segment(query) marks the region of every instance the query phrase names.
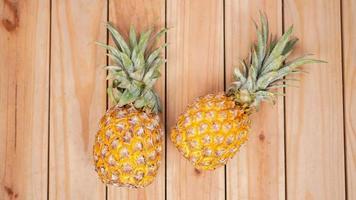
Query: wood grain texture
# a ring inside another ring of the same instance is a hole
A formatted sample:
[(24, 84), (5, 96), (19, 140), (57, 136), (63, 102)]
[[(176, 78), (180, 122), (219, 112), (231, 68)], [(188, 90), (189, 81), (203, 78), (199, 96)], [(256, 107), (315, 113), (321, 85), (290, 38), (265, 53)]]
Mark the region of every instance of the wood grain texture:
[[(133, 25), (138, 33), (147, 30), (152, 27), (155, 32), (165, 27), (165, 0), (124, 0), (120, 1), (110, 0), (109, 9), (110, 13), (109, 20), (113, 22), (118, 28), (121, 33), (128, 33), (131, 25)], [(153, 183), (143, 189), (132, 189), (113, 187), (110, 186), (108, 190), (108, 200), (121, 199), (136, 200), (163, 200), (165, 197), (165, 167), (164, 152), (162, 155), (162, 162), (158, 174)], [(165, 126), (164, 112), (165, 108), (165, 71), (164, 64), (161, 68), (161, 78), (156, 83), (155, 88), (159, 95), (163, 107), (163, 111), (161, 114), (161, 127), (164, 128)], [(164, 36), (161, 41), (162, 45), (164, 41)], [(165, 147), (162, 148), (165, 153)], [(125, 35), (126, 39), (129, 35)]]
[(107, 15), (107, 7), (106, 2), (101, 0), (93, 1), (70, 1), (52, 0), (52, 7), (51, 75), (51, 96), (50, 107), (51, 113), (50, 118), (51, 122), (50, 129), (50, 158), (49, 199), (105, 199), (105, 187), (99, 180), (94, 170), (92, 151), (92, 147), (100, 118), (105, 111), (106, 106), (105, 77), (105, 71), (102, 67), (106, 62), (105, 50), (95, 45), (95, 41), (106, 42), (106, 36), (105, 23)]
[[(15, 199), (79, 199), (178, 200), (231, 200), (264, 199), (313, 200), (356, 199), (356, 27), (356, 0), (148, 0), (78, 0), (72, 1), (50, 0), (0, 0), (0, 200)], [(157, 86), (163, 105), (167, 105), (162, 117), (162, 126), (166, 125), (167, 146), (165, 150), (167, 161), (163, 159), (158, 176), (152, 184), (144, 189), (128, 189), (109, 186), (106, 194), (105, 185), (101, 183), (94, 170), (92, 154), (92, 146), (100, 118), (109, 104), (106, 100), (106, 72), (102, 68), (106, 63), (105, 49), (95, 45), (95, 41), (107, 42), (105, 23), (108, 18), (123, 32), (127, 32), (132, 23), (140, 32), (148, 28), (159, 29), (167, 25), (170, 29), (167, 35), (167, 72), (162, 66), (162, 76)], [(292, 57), (312, 52), (316, 58), (327, 60), (328, 64), (315, 64), (302, 67), (310, 73), (290, 76), (301, 80), (296, 88), (287, 88), (285, 102), (281, 97), (276, 105), (263, 104), (258, 113), (251, 116), (253, 123), (248, 142), (226, 166), (226, 181), (223, 168), (208, 172), (196, 171), (188, 161), (184, 159), (170, 141), (169, 134), (177, 118), (196, 97), (223, 90), (232, 80), (232, 71), (247, 54), (255, 37), (253, 20), (258, 21), (258, 11), (266, 12), (269, 19), (271, 30), (276, 35), (282, 35), (282, 29), (294, 23), (295, 35), (301, 39)]]
[[(167, 26), (171, 28), (168, 34), (167, 71), (167, 120), (169, 129), (173, 127), (179, 114), (185, 111), (187, 105), (192, 102), (196, 97), (223, 90), (224, 86), (223, 38), (223, 0), (200, 0), (196, 1), (182, 0), (171, 0), (167, 2)], [(224, 189), (224, 168), (222, 167), (214, 171), (198, 171), (183, 157), (169, 140), (167, 144), (167, 199), (171, 200), (178, 199), (192, 200), (195, 199), (207, 199), (216, 200), (225, 198)]]
[(0, 199), (4, 200), (11, 199), (47, 199), (47, 164), (48, 158), (47, 154), (48, 136), (48, 111), (49, 85), (48, 81), (49, 65), (49, 31), (50, 23), (49, 18), (50, 10), (48, 1), (0, 1), (0, 15), (1, 19), (0, 24), (0, 70)]
[[(252, 124), (249, 136), (249, 140), (227, 165), (227, 199), (284, 199), (285, 195), (284, 176), (284, 125), (283, 98), (279, 98), (279, 100), (275, 106), (264, 102), (259, 111), (251, 116)], [(231, 84), (234, 67), (239, 67), (239, 61), (247, 57), (252, 44), (256, 39), (256, 32), (253, 20), (259, 23), (259, 11), (267, 13), (271, 33), (276, 36), (281, 35), (282, 25), (282, 5), (280, 0), (226, 0), (225, 11), (225, 25), (226, 29), (225, 33), (226, 37), (225, 41), (226, 61), (226, 88)]]
[(286, 124), (287, 190), (287, 196), (288, 200), (301, 199), (345, 199), (344, 158), (343, 121), (342, 79), (341, 52), (340, 2), (329, 0), (285, 0), (285, 23), (286, 27), (294, 23), (295, 35), (301, 39), (294, 55), (299, 54), (314, 53), (316, 58), (326, 60), (328, 64), (313, 64), (302, 68), (310, 73), (293, 77), (301, 80), (298, 88), (287, 88), (286, 103)]
[(347, 196), (349, 200), (356, 199), (356, 131), (356, 26), (355, 28), (356, 14), (355, 12), (356, 8), (356, 2), (352, 0), (342, 0), (342, 12), (343, 38), (344, 80), (344, 100), (345, 132), (346, 136), (345, 138), (346, 152), (347, 188)]

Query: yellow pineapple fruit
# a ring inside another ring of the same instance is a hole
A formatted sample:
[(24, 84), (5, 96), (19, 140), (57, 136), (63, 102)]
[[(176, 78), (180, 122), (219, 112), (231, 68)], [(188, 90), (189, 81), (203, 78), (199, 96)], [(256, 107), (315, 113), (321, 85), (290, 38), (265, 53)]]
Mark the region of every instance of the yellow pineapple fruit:
[(108, 54), (115, 65), (106, 66), (109, 72), (108, 77), (111, 83), (108, 89), (109, 98), (116, 104), (107, 111), (100, 121), (99, 131), (97, 133), (93, 150), (95, 169), (102, 181), (107, 184), (137, 188), (146, 186), (152, 182), (156, 175), (160, 164), (163, 138), (163, 134), (160, 124), (160, 120), (158, 114), (160, 110), (160, 104), (159, 99), (153, 88), (155, 82), (160, 76), (160, 67), (164, 62), (160, 54), (165, 45), (151, 51), (151, 46), (153, 42), (167, 31), (164, 29), (154, 36), (151, 36), (151, 31), (143, 32), (138, 39), (135, 30), (132, 26), (129, 33), (129, 45), (123, 38), (113, 25), (108, 23), (107, 27), (113, 39), (115, 46), (97, 43), (108, 50)]
[(275, 88), (286, 87), (286, 79), (282, 78), (289, 74), (301, 72), (300, 66), (308, 63), (322, 62), (303, 56), (291, 61), (285, 61), (293, 49), (297, 39), (290, 39), (293, 27), (290, 27), (282, 37), (277, 40), (270, 38), (269, 34), (267, 18), (261, 14), (261, 22), (260, 27), (256, 26), (257, 36), (257, 43), (253, 45), (248, 59), (241, 62), (241, 67), (234, 70), (234, 81), (226, 93), (212, 94), (196, 99), (188, 108), (186, 112), (179, 116), (176, 125), (172, 130), (171, 135), (171, 139), (173, 143), (186, 159), (192, 162), (193, 166), (197, 169), (202, 170), (212, 170), (218, 167), (225, 165), (229, 159), (233, 157), (243, 143), (247, 141), (250, 124), (249, 116), (256, 111), (262, 101), (270, 101), (274, 102), (278, 94)]
[(194, 103), (190, 105), (185, 113), (179, 116), (176, 126), (171, 133), (171, 140), (185, 158), (189, 159), (197, 169), (204, 169), (211, 170), (223, 165), (237, 152), (239, 148), (247, 139), (250, 122), (248, 118), (249, 109), (237, 105), (233, 97), (228, 96), (223, 93), (217, 94), (210, 94), (200, 98), (196, 99)]

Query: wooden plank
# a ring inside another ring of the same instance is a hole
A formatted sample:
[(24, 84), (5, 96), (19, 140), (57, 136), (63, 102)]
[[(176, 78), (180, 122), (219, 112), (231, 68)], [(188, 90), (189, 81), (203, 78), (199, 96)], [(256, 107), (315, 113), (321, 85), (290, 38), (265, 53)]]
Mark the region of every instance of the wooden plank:
[[(138, 33), (153, 27), (155, 32), (165, 27), (165, 0), (127, 0), (117, 1), (111, 0), (109, 6), (110, 14), (109, 18), (118, 28), (123, 33), (128, 33), (130, 26), (132, 25), (136, 27)], [(164, 152), (162, 155), (162, 160), (157, 177), (155, 178), (154, 182), (145, 188), (141, 189), (132, 189), (113, 187), (108, 187), (108, 200), (121, 199), (127, 199), (131, 200), (135, 199), (140, 200), (163, 200), (165, 197), (165, 167)], [(157, 81), (156, 90), (159, 94), (162, 105), (165, 106), (165, 72), (163, 65), (161, 69), (162, 77)], [(165, 126), (164, 112), (160, 114), (161, 120), (161, 125), (163, 129)], [(165, 147), (163, 147), (163, 153), (165, 150)], [(164, 41), (162, 38), (162, 45)], [(162, 110), (165, 110), (164, 106)]]
[(48, 106), (49, 90), (48, 86), (49, 68), (49, 33), (50, 22), (49, 20), (50, 10), (48, 1), (6, 1), (0, 1), (0, 14), (1, 18), (0, 31), (0, 147), (0, 199), (47, 199), (47, 193), (48, 125)]
[[(267, 103), (263, 103), (259, 111), (251, 116), (252, 124), (248, 142), (227, 165), (227, 199), (284, 199), (285, 195), (284, 177), (284, 125), (283, 98), (280, 98), (276, 105), (272, 105)], [(233, 69), (238, 66), (240, 59), (247, 57), (253, 41), (256, 41), (256, 33), (253, 21), (259, 22), (259, 11), (265, 12), (269, 20), (270, 30), (273, 35), (281, 35), (282, 27), (282, 7), (281, 0), (227, 0), (225, 7), (225, 17), (226, 37), (225, 41), (226, 63), (226, 86), (228, 87), (232, 80)]]
[(356, 2), (351, 0), (342, 0), (342, 12), (343, 38), (344, 80), (344, 103), (345, 129), (346, 139), (345, 143), (346, 147), (346, 157), (347, 191), (347, 198), (351, 200), (356, 198), (356, 130), (355, 126), (356, 124), (356, 56), (356, 28), (354, 24), (356, 20)]
[(308, 71), (308, 74), (297, 75), (293, 77), (301, 80), (298, 88), (288, 88), (286, 98), (286, 120), (287, 196), (288, 200), (299, 199), (345, 199), (345, 193), (343, 121), (342, 78), (341, 52), (340, 1), (314, 0), (285, 0), (285, 23), (286, 27), (294, 23), (295, 35), (301, 39), (295, 54), (312, 53), (318, 58), (327, 60), (328, 64), (309, 65), (303, 69)]
[(52, 7), (51, 75), (51, 112), (50, 117), (51, 121), (50, 130), (50, 160), (49, 199), (105, 199), (105, 187), (99, 180), (93, 166), (92, 148), (100, 117), (104, 114), (106, 106), (105, 77), (105, 72), (102, 68), (106, 62), (105, 50), (95, 45), (95, 41), (106, 41), (105, 23), (107, 16), (107, 5), (105, 1), (98, 0), (89, 2), (84, 0), (76, 1), (70, 1), (52, 0)]
[[(171, 28), (168, 34), (167, 71), (167, 128), (173, 127), (179, 114), (185, 111), (187, 105), (192, 102), (196, 97), (223, 90), (224, 86), (223, 35), (223, 0), (201, 0), (197, 1), (181, 0), (172, 0), (167, 2), (167, 25)], [(198, 171), (183, 157), (169, 140), (167, 144), (167, 199), (171, 200), (176, 199), (213, 199), (211, 200), (225, 199), (224, 172), (224, 167), (220, 168), (214, 171)]]

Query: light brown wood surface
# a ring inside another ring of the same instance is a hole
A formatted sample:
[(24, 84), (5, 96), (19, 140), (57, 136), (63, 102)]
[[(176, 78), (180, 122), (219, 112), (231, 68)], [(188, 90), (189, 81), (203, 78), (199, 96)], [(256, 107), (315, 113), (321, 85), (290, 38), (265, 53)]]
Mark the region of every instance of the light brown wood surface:
[[(284, 127), (283, 98), (280, 98), (276, 105), (266, 103), (262, 105), (259, 111), (251, 116), (252, 124), (249, 136), (249, 140), (227, 165), (227, 199), (284, 199), (285, 195), (284, 174)], [(267, 14), (271, 33), (276, 36), (280, 36), (282, 31), (282, 22), (281, 18), (282, 14), (281, 6), (282, 2), (279, 0), (227, 0), (225, 7), (225, 24), (226, 30), (225, 34), (226, 70), (226, 87), (229, 87), (232, 80), (233, 73), (233, 69), (240, 66), (240, 60), (247, 57), (253, 41), (256, 41), (256, 32), (253, 22), (259, 23), (259, 11)]]
[(356, 17), (356, 2), (352, 0), (343, 0), (342, 9), (343, 11), (342, 16), (343, 21), (342, 25), (343, 41), (343, 51), (344, 83), (344, 105), (345, 127), (345, 135), (346, 143), (345, 141), (346, 159), (347, 191), (347, 195), (348, 199), (356, 199), (356, 131), (356, 29), (355, 25)]
[[(178, 0), (172, 0), (167, 2), (167, 24), (171, 29), (168, 34), (167, 65), (167, 120), (169, 129), (173, 127), (179, 114), (185, 111), (186, 106), (193, 102), (194, 98), (203, 95), (223, 90), (224, 85), (223, 28), (223, 0), (202, 0), (198, 1)], [(209, 199), (216, 200), (225, 198), (224, 168), (220, 168), (214, 171), (201, 172), (194, 169), (190, 163), (181, 155), (169, 140), (167, 144), (167, 199), (171, 200), (176, 199)]]
[[(59, 0), (0, 0), (0, 200), (15, 199), (56, 199), (113, 200), (118, 199), (141, 200), (223, 200), (295, 199), (322, 200), (356, 199), (356, 95), (356, 45), (355, 20), (356, 2), (352, 0), (123, 0), (63, 1)], [(107, 20), (112, 21), (125, 34), (132, 23), (140, 32), (148, 28), (160, 29), (165, 26), (170, 28), (165, 38), (169, 44), (166, 50), (167, 63), (162, 68), (162, 77), (158, 82), (157, 89), (165, 109), (161, 116), (162, 126), (167, 128), (163, 159), (158, 175), (153, 183), (145, 189), (130, 189), (106, 186), (100, 182), (94, 170), (92, 154), (92, 146), (100, 118), (111, 104), (107, 101), (105, 71), (102, 67), (107, 61), (104, 49), (95, 45), (95, 41), (110, 42), (105, 26)], [(239, 60), (245, 58), (255, 37), (253, 22), (259, 20), (259, 11), (265, 12), (268, 16), (272, 33), (279, 36), (289, 25), (294, 24), (295, 34), (300, 40), (292, 57), (311, 52), (316, 58), (327, 60), (328, 64), (317, 64), (302, 66), (308, 73), (295, 75), (289, 78), (299, 78), (298, 87), (286, 89), (286, 98), (281, 97), (275, 106), (266, 103), (252, 116), (253, 123), (249, 140), (226, 166), (213, 171), (198, 171), (178, 152), (169, 139), (170, 130), (174, 125), (177, 118), (196, 97), (224, 90), (231, 80), (233, 67), (238, 66)]]
[[(128, 33), (131, 25), (135, 26), (138, 32), (146, 31), (151, 28), (153, 29), (154, 33), (165, 27), (165, 0), (126, 0), (120, 1), (110, 0), (109, 18), (118, 28), (123, 33)], [(143, 189), (132, 189), (112, 187), (108, 187), (108, 200), (120, 199), (137, 200), (163, 200), (165, 197), (165, 165), (164, 154), (162, 154), (162, 162), (157, 176), (152, 184)], [(164, 64), (161, 68), (161, 77), (156, 84), (156, 91), (159, 93), (161, 102), (164, 110), (165, 110), (165, 68)], [(161, 115), (161, 125), (164, 130), (165, 125), (164, 111)], [(163, 35), (161, 42), (162, 45), (165, 38)], [(165, 146), (163, 146), (163, 152), (165, 152)], [(166, 145), (164, 141), (162, 145)]]
[(106, 41), (105, 23), (107, 15), (107, 6), (105, 1), (70, 1), (52, 0), (52, 7), (51, 67), (50, 128), (49, 198), (50, 199), (105, 199), (105, 187), (99, 180), (94, 170), (92, 152), (92, 147), (100, 118), (105, 111), (106, 106), (105, 71), (102, 67), (106, 62), (105, 50), (95, 44), (95, 41)]
[(345, 195), (343, 119), (342, 77), (341, 48), (340, 1), (318, 0), (313, 1), (305, 0), (286, 0), (284, 10), (285, 27), (294, 24), (295, 35), (301, 39), (295, 53), (312, 52), (316, 58), (326, 60), (328, 64), (316, 64), (303, 67), (309, 73), (293, 76), (300, 79), (299, 88), (286, 88), (286, 144), (287, 196), (288, 200), (311, 199), (344, 199)]
[(0, 25), (0, 134), (0, 200), (15, 199), (47, 199), (47, 192), (48, 126), (48, 100), (49, 92), (48, 88), (49, 84), (49, 43), (50, 11), (49, 2), (45, 1), (0, 1), (0, 14), (1, 18)]

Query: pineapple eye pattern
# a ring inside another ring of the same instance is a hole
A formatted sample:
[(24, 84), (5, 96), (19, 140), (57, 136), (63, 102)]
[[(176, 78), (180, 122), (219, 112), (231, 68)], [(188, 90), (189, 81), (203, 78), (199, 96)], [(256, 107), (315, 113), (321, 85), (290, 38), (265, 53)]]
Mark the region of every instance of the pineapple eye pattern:
[[(108, 124), (105, 120), (101, 120), (106, 123), (101, 125), (102, 129), (98, 131), (97, 138), (102, 142), (94, 144), (94, 156), (95, 168), (104, 183), (111, 184), (118, 186), (137, 187), (142, 187), (152, 182), (160, 165), (162, 144), (162, 132), (160, 128), (160, 124), (155, 122), (155, 118), (153, 116), (146, 118), (145, 115), (140, 115), (140, 110), (130, 110), (130, 112), (122, 112), (123, 108), (117, 107), (111, 111), (110, 118)], [(144, 130), (141, 126), (151, 126), (150, 134), (144, 134)], [(135, 123), (132, 122), (134, 118)]]
[(217, 95), (208, 95), (195, 101), (194, 105), (190, 106), (185, 114), (179, 118), (176, 128), (172, 130), (171, 138), (176, 147), (180, 150), (187, 159), (190, 160), (197, 169), (206, 169), (211, 170), (223, 165), (227, 162), (247, 139), (247, 134), (243, 134), (249, 130), (249, 122), (247, 114), (243, 114), (244, 110), (235, 106), (235, 104), (231, 98), (219, 94)]

